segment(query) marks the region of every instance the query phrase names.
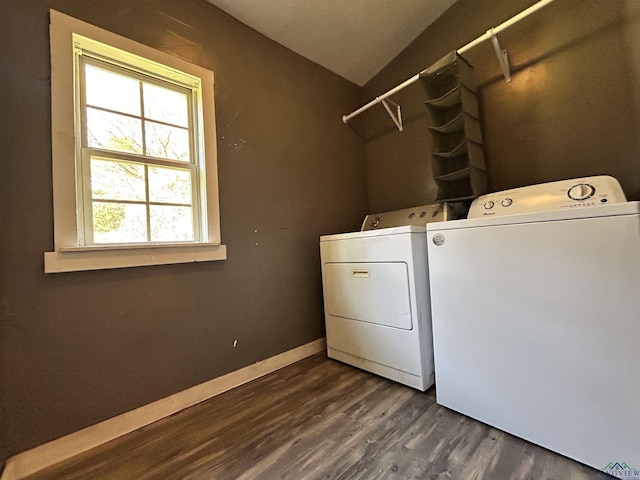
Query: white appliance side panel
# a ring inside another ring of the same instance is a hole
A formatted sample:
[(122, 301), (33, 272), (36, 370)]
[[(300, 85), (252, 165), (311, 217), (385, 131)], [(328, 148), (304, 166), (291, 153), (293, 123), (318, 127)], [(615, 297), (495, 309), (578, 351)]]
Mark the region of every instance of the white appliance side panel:
[(433, 347), (430, 295), (429, 286), (428, 263), (426, 239), (426, 235), (413, 235), (412, 240), (413, 276), (410, 272), (410, 278), (413, 278), (413, 289), (412, 293), (415, 300), (415, 306), (414, 323), (418, 325), (417, 331), (419, 338), (419, 342), (422, 359), (422, 377), (429, 380), (426, 385), (427, 388), (434, 384), (434, 370)]
[(429, 232), (428, 237), (437, 398), (441, 404), (601, 470), (610, 462), (623, 461), (634, 468), (640, 468), (640, 275), (640, 223), (636, 215), (442, 231), (444, 243), (437, 247), (432, 240), (437, 231)]
[(403, 262), (387, 263), (325, 263), (324, 268), (324, 292), (326, 313), (332, 316), (340, 317), (409, 330), (413, 327), (412, 320), (407, 264)]

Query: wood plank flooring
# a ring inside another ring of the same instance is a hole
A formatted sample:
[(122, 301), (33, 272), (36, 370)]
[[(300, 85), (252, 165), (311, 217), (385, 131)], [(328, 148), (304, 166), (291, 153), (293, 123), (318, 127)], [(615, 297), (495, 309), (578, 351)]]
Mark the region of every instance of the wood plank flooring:
[(324, 354), (319, 354), (228, 392), (31, 476), (27, 480), (128, 480), (203, 480), (342, 479), (521, 480), (591, 480), (611, 478), (590, 468), (437, 405), (433, 389), (423, 393), (328, 359)]

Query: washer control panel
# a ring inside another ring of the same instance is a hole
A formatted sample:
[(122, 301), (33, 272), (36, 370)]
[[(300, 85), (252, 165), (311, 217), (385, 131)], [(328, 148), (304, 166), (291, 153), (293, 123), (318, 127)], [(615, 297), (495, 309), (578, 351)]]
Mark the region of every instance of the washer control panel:
[(517, 188), (484, 195), (475, 199), (470, 207), (468, 218), (476, 218), (548, 211), (569, 208), (579, 208), (614, 203), (623, 203), (627, 201), (619, 182), (611, 176), (596, 176), (565, 180)]
[(362, 225), (361, 231), (376, 230), (394, 227), (411, 225), (424, 227), (427, 223), (445, 221), (453, 219), (453, 211), (452, 206), (446, 203), (435, 204), (422, 206), (376, 214), (370, 214), (366, 216)]

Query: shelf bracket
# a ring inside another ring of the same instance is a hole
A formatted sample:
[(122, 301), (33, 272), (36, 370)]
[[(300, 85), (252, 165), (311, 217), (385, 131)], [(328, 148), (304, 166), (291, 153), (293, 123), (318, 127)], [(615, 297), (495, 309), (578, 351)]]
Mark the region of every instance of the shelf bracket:
[(502, 49), (493, 28), (486, 33), (491, 36), (490, 37), (504, 77), (507, 83), (511, 82), (511, 76), (509, 63), (508, 56), (506, 49)]
[[(403, 131), (403, 126), (402, 122), (401, 109), (400, 105), (391, 100), (387, 98), (388, 99), (381, 99), (379, 100), (382, 104), (389, 115), (398, 129), (399, 131)], [(395, 114), (389, 105), (389, 103), (395, 107), (396, 111)], [(378, 98), (375, 99), (378, 100)]]

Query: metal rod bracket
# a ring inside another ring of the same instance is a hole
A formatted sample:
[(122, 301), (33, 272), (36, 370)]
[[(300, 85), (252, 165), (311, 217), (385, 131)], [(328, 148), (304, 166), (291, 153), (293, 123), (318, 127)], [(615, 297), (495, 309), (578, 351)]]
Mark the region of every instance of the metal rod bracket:
[(502, 49), (493, 28), (486, 33), (491, 37), (492, 43), (501, 69), (506, 82), (508, 83), (511, 82), (511, 76), (509, 63), (508, 56), (506, 49)]
[[(401, 109), (400, 105), (389, 99), (381, 99), (380, 101), (383, 105), (385, 109), (395, 124), (399, 131), (403, 130), (402, 118), (401, 113)], [(396, 110), (395, 114), (389, 106), (389, 102), (394, 106)]]

